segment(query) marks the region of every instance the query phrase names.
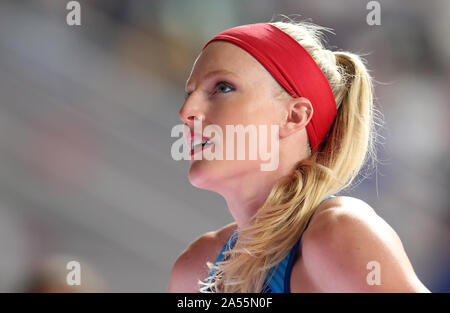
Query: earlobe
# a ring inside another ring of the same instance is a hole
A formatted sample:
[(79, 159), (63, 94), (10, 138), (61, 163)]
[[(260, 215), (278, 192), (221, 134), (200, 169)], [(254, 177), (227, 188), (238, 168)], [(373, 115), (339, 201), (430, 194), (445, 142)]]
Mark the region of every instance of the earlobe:
[(280, 126), (280, 137), (285, 137), (295, 132), (305, 128), (311, 119), (313, 114), (313, 110), (312, 105), (308, 98), (300, 97), (289, 100), (286, 117), (284, 125)]

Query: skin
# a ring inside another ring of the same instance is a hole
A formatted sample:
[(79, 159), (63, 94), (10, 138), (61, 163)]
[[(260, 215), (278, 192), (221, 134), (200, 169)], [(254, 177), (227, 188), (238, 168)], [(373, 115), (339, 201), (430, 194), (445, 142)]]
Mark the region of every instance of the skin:
[[(273, 171), (260, 171), (260, 160), (190, 160), (189, 180), (194, 186), (214, 191), (223, 196), (235, 221), (216, 231), (206, 233), (197, 239), (179, 256), (172, 269), (168, 292), (198, 292), (197, 281), (208, 275), (207, 261), (213, 262), (234, 229), (244, 226), (262, 205), (276, 181), (292, 172), (299, 161), (309, 156), (306, 147), (307, 139), (306, 126), (314, 113), (311, 103), (307, 98), (292, 98), (286, 93), (260, 63), (244, 50), (228, 42), (216, 41), (209, 45), (196, 60), (186, 86), (186, 91), (189, 95), (179, 113), (181, 119), (192, 131), (194, 120), (202, 120), (202, 127), (214, 124), (225, 130), (225, 125), (279, 125), (279, 167)], [(291, 275), (291, 292), (428, 292), (427, 288), (417, 278), (397, 234), (366, 202), (350, 197), (336, 197), (323, 202), (317, 209), (303, 237)], [(366, 266), (369, 261), (377, 261), (381, 268), (381, 285), (368, 285), (366, 278), (370, 271)]]

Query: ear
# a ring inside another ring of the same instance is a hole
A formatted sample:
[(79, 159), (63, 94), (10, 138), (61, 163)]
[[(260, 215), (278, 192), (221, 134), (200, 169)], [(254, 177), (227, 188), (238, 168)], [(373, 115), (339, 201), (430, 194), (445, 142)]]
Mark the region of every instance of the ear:
[(290, 99), (287, 105), (287, 109), (285, 118), (284, 122), (280, 125), (279, 134), (281, 138), (286, 137), (300, 130), (304, 129), (311, 119), (313, 115), (313, 108), (311, 103), (308, 98), (300, 97), (298, 98)]

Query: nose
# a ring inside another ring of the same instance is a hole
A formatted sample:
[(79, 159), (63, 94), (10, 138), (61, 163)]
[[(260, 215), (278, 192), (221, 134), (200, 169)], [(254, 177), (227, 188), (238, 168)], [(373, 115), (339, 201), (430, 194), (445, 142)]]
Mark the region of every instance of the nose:
[(189, 126), (193, 126), (194, 121), (204, 121), (205, 117), (204, 114), (200, 108), (196, 106), (191, 102), (190, 103), (188, 99), (182, 107), (179, 112), (179, 116), (182, 121), (187, 125)]

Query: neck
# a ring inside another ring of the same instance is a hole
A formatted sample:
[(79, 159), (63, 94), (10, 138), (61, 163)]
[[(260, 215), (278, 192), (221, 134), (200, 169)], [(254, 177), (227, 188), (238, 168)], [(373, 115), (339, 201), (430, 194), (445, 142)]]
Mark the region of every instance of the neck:
[(225, 199), (229, 210), (237, 225), (238, 229), (248, 225), (250, 223), (251, 219), (263, 205), (267, 199), (275, 183), (293, 172), (293, 168), (280, 168), (273, 172), (259, 172), (255, 174), (248, 174), (244, 177), (241, 176), (233, 178), (233, 182), (231, 187), (226, 188), (226, 191), (222, 190), (221, 194)]
[(242, 193), (242, 191), (231, 192), (225, 196), (224, 196), (229, 210), (235, 221), (239, 229), (249, 224), (252, 217), (262, 206), (266, 200), (271, 188), (266, 187), (260, 189), (256, 192), (250, 192), (247, 189), (245, 194)]
[(301, 137), (301, 133), (296, 136), (290, 136), (284, 139), (287, 143), (280, 146), (279, 161), (278, 168), (273, 171), (256, 171), (229, 178), (227, 183), (223, 185), (220, 191), (215, 190), (225, 198), (229, 210), (237, 225), (238, 229), (243, 227), (249, 224), (252, 218), (265, 202), (276, 182), (292, 174), (296, 167), (299, 160), (309, 157), (304, 149), (297, 151), (294, 147), (301, 147), (305, 146), (305, 142), (306, 134)]

